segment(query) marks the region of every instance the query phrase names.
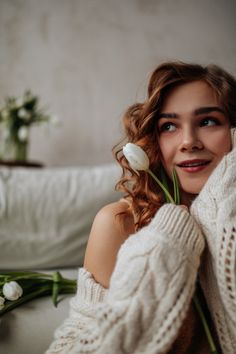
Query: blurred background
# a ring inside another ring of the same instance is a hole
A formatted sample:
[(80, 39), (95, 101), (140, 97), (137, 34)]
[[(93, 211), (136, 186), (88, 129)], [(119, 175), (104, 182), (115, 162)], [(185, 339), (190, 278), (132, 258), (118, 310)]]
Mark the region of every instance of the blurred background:
[(205, 64), (216, 63), (236, 75), (236, 23), (235, 19), (236, 9), (236, 1), (230, 0), (156, 0), (0, 0), (0, 107), (5, 96), (22, 95), (26, 89), (30, 89), (40, 97), (40, 102), (54, 115), (58, 116), (60, 122), (59, 126), (45, 127), (32, 127), (30, 135), (29, 158), (43, 162), (47, 166), (69, 166), (102, 164), (113, 161), (111, 150), (113, 145), (122, 138), (121, 117), (126, 108), (135, 101), (144, 100), (149, 75), (156, 66), (166, 60), (180, 60)]

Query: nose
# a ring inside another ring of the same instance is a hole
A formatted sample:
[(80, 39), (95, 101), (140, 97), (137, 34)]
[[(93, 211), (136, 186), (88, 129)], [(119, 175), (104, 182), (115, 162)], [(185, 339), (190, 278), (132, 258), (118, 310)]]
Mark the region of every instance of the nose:
[(182, 152), (187, 151), (192, 151), (199, 150), (203, 149), (203, 144), (200, 139), (195, 129), (193, 128), (189, 128), (184, 130), (183, 131), (180, 144), (180, 149)]

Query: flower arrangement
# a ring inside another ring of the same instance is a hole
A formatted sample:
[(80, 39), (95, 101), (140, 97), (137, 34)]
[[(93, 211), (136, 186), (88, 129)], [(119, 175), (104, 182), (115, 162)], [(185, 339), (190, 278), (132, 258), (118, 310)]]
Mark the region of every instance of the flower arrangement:
[[(167, 202), (172, 203), (179, 205), (180, 201), (179, 187), (177, 175), (175, 169), (174, 169), (172, 173), (172, 177), (174, 193), (174, 200), (168, 190), (167, 182), (163, 174), (163, 182), (159, 180), (153, 172), (149, 168), (149, 163), (150, 165), (149, 159), (145, 151), (139, 146), (135, 144), (131, 143), (127, 143), (123, 148), (123, 153), (128, 162), (130, 167), (139, 175), (138, 171), (145, 171), (156, 181), (163, 191)], [(207, 320), (203, 311), (201, 302), (197, 292), (195, 292), (193, 299), (194, 304), (196, 308), (202, 323), (209, 345), (212, 354), (216, 354), (218, 353), (212, 336), (210, 330)]]
[(5, 160), (26, 161), (27, 157), (29, 138), (29, 130), (32, 125), (45, 123), (50, 121), (52, 117), (45, 113), (43, 109), (39, 105), (39, 97), (32, 94), (30, 90), (24, 92), (23, 97), (9, 97), (5, 98), (5, 104), (0, 109), (0, 135), (1, 139), (0, 152), (0, 159)]
[(36, 298), (51, 294), (53, 303), (55, 307), (57, 307), (59, 294), (72, 294), (76, 292), (77, 282), (76, 280), (69, 279), (62, 277), (59, 271), (52, 274), (38, 273), (40, 272), (21, 271), (23, 272), (7, 272), (3, 274), (0, 274), (0, 316), (29, 301)]

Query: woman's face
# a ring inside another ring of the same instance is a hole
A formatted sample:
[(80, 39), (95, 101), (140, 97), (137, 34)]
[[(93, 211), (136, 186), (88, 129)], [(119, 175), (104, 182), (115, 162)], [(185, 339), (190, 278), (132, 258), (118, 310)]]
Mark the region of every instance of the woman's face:
[(225, 154), (231, 150), (230, 122), (224, 111), (222, 106), (218, 103), (213, 90), (205, 81), (197, 81), (189, 83), (183, 84), (172, 89), (167, 96), (163, 105), (158, 122), (159, 140), (162, 157), (162, 163), (170, 178), (174, 167), (177, 173), (182, 191), (183, 199), (187, 196), (193, 194), (198, 194), (206, 182), (212, 172)]

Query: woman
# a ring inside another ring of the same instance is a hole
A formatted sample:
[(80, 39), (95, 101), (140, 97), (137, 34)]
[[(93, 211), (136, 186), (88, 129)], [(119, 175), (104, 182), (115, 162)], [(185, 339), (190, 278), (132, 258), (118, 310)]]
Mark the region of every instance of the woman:
[[(166, 203), (162, 191), (146, 172), (135, 173), (129, 166), (120, 148), (116, 151), (116, 157), (123, 169), (123, 176), (116, 187), (126, 192), (126, 197), (116, 203), (105, 206), (97, 215), (94, 221), (88, 243), (83, 268), (79, 269), (77, 294), (71, 301), (70, 316), (55, 333), (55, 340), (46, 353), (170, 353), (204, 353), (209, 351), (198, 329), (198, 320), (192, 305), (198, 275), (216, 330), (215, 341), (219, 340), (223, 353), (236, 353), (236, 292), (235, 283), (236, 213), (235, 175), (236, 167), (236, 149), (232, 150), (236, 141), (233, 128), (236, 124), (236, 81), (232, 76), (219, 67), (212, 65), (207, 67), (179, 62), (161, 64), (153, 73), (149, 82), (147, 99), (143, 103), (132, 105), (124, 115), (124, 124), (127, 140), (141, 146), (146, 152), (150, 160), (150, 169), (160, 177), (160, 171), (164, 168), (170, 184), (173, 167), (177, 172), (181, 194), (181, 206)], [(197, 334), (199, 346), (195, 345)]]

